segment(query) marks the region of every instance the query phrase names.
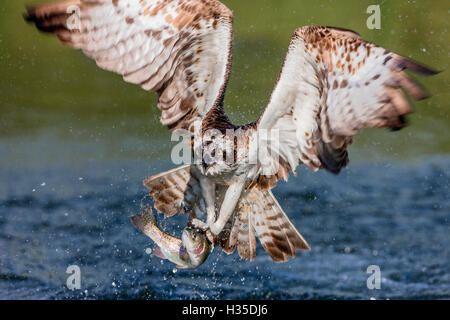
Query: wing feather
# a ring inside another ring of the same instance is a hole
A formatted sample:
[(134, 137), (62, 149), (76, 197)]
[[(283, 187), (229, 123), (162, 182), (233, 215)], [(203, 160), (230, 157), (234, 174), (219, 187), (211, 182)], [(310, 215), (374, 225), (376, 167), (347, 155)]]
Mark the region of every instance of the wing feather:
[(313, 170), (324, 168), (336, 174), (349, 163), (347, 148), (353, 141), (353, 137), (360, 129), (371, 127), (398, 130), (406, 125), (405, 117), (412, 109), (403, 91), (417, 100), (426, 98), (428, 94), (403, 71), (407, 69), (426, 76), (438, 73), (415, 62), (361, 39), (359, 35), (350, 30), (327, 27), (308, 26), (297, 29), (294, 34), (280, 76), (266, 108), (258, 122), (258, 129), (278, 130), (280, 142), (276, 151), (270, 145), (266, 151), (266, 157), (280, 156), (280, 161), (267, 161), (269, 168), (262, 168), (260, 172), (267, 171), (259, 180), (263, 188), (272, 188), (276, 183), (278, 178), (286, 176), (279, 171), (293, 170), (301, 161)]
[(188, 129), (193, 121), (198, 117), (203, 117), (224, 95), (231, 64), (232, 34), (232, 12), (218, 0), (160, 0), (156, 1), (142, 0), (72, 0), (56, 3), (46, 4), (28, 9), (28, 20), (35, 23), (40, 30), (53, 33), (66, 45), (80, 49), (88, 56), (94, 59), (99, 67), (122, 75), (125, 81), (139, 85), (145, 90), (158, 92), (158, 107), (162, 110), (161, 122), (171, 129), (180, 128)]

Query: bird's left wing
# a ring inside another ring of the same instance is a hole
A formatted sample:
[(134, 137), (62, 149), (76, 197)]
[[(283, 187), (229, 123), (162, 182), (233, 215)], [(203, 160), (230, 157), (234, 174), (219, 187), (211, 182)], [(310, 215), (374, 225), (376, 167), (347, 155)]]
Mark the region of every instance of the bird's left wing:
[[(269, 130), (267, 135), (277, 132), (266, 139), (267, 146), (265, 155), (259, 155), (265, 162), (261, 167), (265, 173), (259, 176), (259, 186), (264, 189), (273, 187), (280, 178), (287, 179), (290, 170), (294, 171), (301, 161), (315, 171), (321, 167), (337, 174), (348, 162), (347, 146), (352, 143), (354, 135), (361, 129), (368, 127), (399, 129), (405, 126), (404, 116), (410, 112), (411, 108), (402, 90), (417, 100), (424, 99), (427, 95), (422, 88), (409, 78), (404, 69), (424, 75), (432, 75), (436, 72), (376, 45), (363, 40), (354, 31), (328, 27), (308, 26), (297, 29), (292, 38), (283, 68), (268, 105), (258, 122), (258, 130)], [(271, 147), (273, 142), (278, 143), (276, 148)], [(274, 136), (278, 136), (278, 141), (272, 141)]]
[(138, 84), (145, 90), (157, 92), (158, 97), (158, 106), (162, 111), (161, 122), (171, 128), (188, 128), (195, 118), (204, 116), (213, 105), (223, 97), (228, 79), (231, 62), (232, 32), (232, 13), (226, 6), (216, 0), (71, 0), (28, 8), (27, 20), (34, 22), (40, 30), (53, 33), (66, 45), (80, 49), (88, 56), (94, 59), (99, 67), (122, 75), (125, 81)]

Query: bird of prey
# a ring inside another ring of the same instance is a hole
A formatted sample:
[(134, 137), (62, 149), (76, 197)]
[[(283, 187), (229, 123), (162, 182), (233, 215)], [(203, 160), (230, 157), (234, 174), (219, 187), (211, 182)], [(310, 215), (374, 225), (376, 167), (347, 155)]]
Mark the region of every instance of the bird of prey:
[[(320, 26), (303, 26), (294, 31), (282, 69), (267, 106), (257, 121), (243, 126), (232, 125), (224, 110), (224, 97), (231, 68), (233, 36), (233, 14), (225, 5), (216, 0), (72, 0), (29, 8), (27, 18), (43, 31), (55, 34), (64, 44), (81, 50), (102, 68), (122, 75), (125, 81), (140, 85), (143, 89), (157, 93), (157, 105), (161, 110), (161, 122), (171, 130), (185, 130), (192, 135), (191, 144), (194, 154), (201, 153), (201, 161), (197, 161), (147, 179), (143, 183), (149, 187), (157, 209), (168, 217), (187, 209), (199, 213), (206, 212), (206, 220), (195, 219), (196, 225), (218, 237), (224, 250), (230, 253), (237, 249), (241, 257), (254, 260), (257, 237), (274, 262), (283, 262), (296, 255), (296, 249), (310, 249), (309, 245), (293, 225), (271, 192), (279, 180), (287, 178), (301, 163), (314, 170), (324, 169), (336, 174), (349, 163), (347, 150), (358, 130), (369, 127), (399, 130), (406, 125), (405, 116), (412, 111), (405, 93), (417, 100), (427, 98), (426, 92), (405, 73), (406, 69), (429, 77), (437, 72), (363, 39), (352, 30)], [(220, 143), (225, 152), (214, 151)], [(230, 138), (228, 132), (240, 132)], [(203, 141), (196, 147), (197, 140)]]

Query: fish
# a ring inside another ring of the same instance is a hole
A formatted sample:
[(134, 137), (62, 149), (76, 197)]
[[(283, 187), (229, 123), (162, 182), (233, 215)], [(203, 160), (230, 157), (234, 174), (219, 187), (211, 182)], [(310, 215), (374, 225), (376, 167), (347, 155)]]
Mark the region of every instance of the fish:
[(131, 217), (131, 221), (134, 226), (143, 233), (152, 239), (157, 245), (153, 252), (159, 258), (168, 260), (176, 265), (178, 269), (193, 269), (197, 268), (204, 263), (212, 251), (213, 247), (205, 233), (200, 229), (188, 226), (183, 229), (181, 239), (175, 237), (168, 233), (161, 230), (158, 226), (156, 217), (151, 206), (145, 206), (142, 210), (141, 215), (135, 215)]

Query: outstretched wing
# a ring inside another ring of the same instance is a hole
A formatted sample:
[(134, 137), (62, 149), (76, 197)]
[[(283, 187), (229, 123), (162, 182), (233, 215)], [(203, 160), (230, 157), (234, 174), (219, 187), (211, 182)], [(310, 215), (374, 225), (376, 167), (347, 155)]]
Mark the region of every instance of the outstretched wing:
[(361, 39), (359, 35), (349, 30), (316, 26), (306, 26), (296, 30), (292, 38), (282, 71), (267, 107), (259, 120), (258, 129), (277, 130), (280, 142), (278, 148), (267, 147), (267, 157), (272, 160), (278, 157), (279, 161), (266, 161), (265, 168), (269, 174), (261, 175), (259, 181), (260, 187), (267, 188), (273, 187), (281, 177), (286, 179), (290, 170), (294, 171), (300, 161), (314, 170), (324, 168), (336, 174), (348, 163), (347, 146), (352, 143), (353, 137), (360, 129), (368, 127), (400, 129), (405, 126), (405, 115), (412, 111), (402, 89), (417, 100), (424, 99), (427, 95), (422, 88), (409, 78), (403, 70), (408, 69), (423, 75), (433, 75), (438, 73), (405, 58)]
[(122, 75), (125, 81), (138, 84), (145, 90), (157, 92), (158, 97), (158, 106), (162, 111), (161, 122), (171, 128), (188, 128), (195, 118), (204, 116), (213, 105), (223, 97), (228, 79), (231, 62), (232, 36), (232, 13), (224, 4), (214, 0), (72, 0), (29, 8), (27, 20), (34, 22), (40, 30), (53, 33), (65, 44), (80, 49), (88, 56), (94, 59), (99, 67)]

